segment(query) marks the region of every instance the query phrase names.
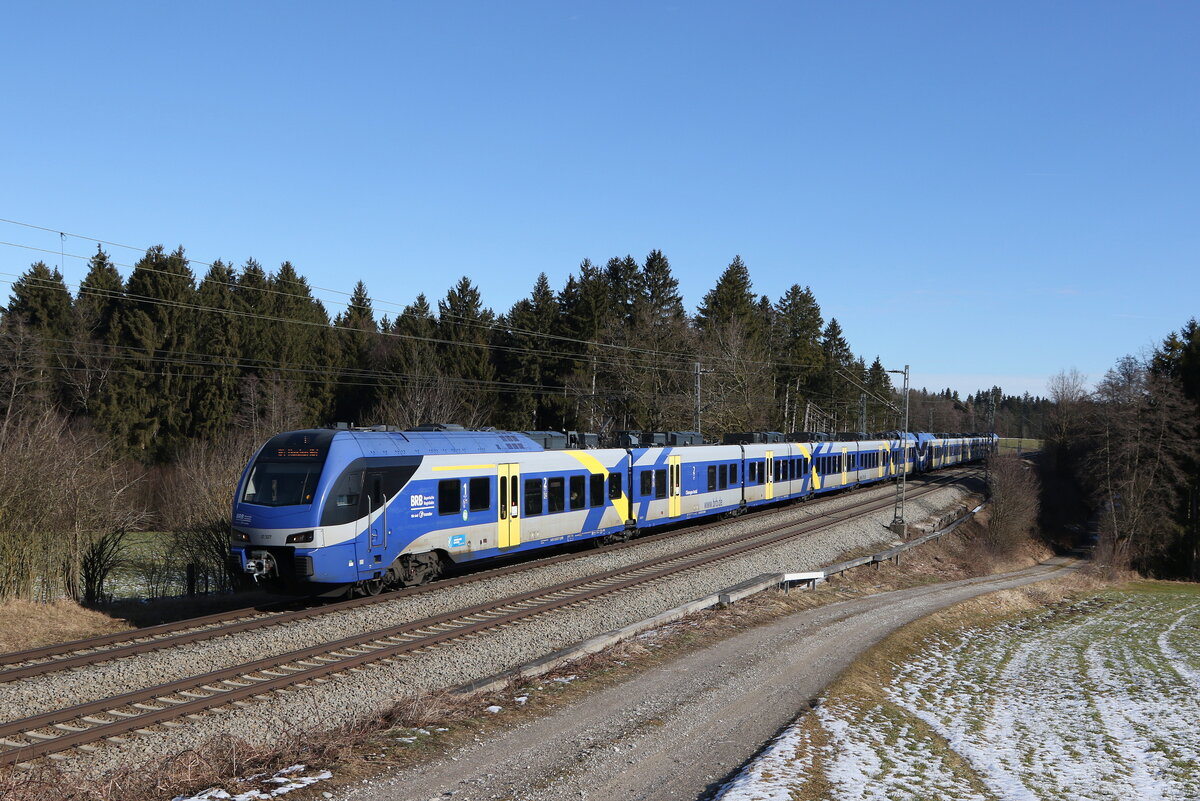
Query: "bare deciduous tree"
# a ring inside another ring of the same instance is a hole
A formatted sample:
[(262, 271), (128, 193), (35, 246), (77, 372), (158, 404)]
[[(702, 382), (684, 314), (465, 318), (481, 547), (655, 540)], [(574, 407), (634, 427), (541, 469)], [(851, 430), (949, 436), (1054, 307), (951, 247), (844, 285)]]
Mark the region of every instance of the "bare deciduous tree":
[(987, 543), (994, 552), (1010, 551), (1030, 536), (1035, 529), (1039, 510), (1040, 483), (1034, 470), (1019, 457), (992, 455), (989, 459), (990, 516), (987, 531)]

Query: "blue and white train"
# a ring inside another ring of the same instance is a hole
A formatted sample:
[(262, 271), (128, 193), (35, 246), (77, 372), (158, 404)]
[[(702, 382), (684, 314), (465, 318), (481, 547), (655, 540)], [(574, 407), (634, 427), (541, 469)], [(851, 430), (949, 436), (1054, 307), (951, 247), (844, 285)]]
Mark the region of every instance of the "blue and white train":
[(231, 557), (237, 572), (317, 594), (376, 593), (385, 588), (422, 583), (440, 575), (451, 564), (479, 561), (583, 539), (617, 541), (667, 524), (741, 511), (895, 477), (899, 470), (922, 472), (982, 458), (994, 448), (994, 437), (915, 434), (889, 440), (561, 450), (547, 450), (523, 434), (491, 431), (426, 431), (398, 432), (314, 429), (277, 434), (259, 450), (239, 480), (233, 510)]

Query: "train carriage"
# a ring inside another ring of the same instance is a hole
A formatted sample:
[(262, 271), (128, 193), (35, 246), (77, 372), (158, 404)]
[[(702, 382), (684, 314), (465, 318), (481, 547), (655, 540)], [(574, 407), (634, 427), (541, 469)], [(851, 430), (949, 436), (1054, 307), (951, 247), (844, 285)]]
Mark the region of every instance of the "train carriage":
[(888, 440), (796, 442), (550, 450), (521, 433), (488, 431), (388, 431), (316, 429), (279, 434), (260, 449), (239, 480), (233, 511), (231, 555), (236, 571), (313, 591), (343, 592), (350, 588), (372, 593), (385, 587), (420, 583), (437, 576), (451, 563), (478, 561), (582, 539), (624, 539), (637, 532), (695, 518), (725, 514), (896, 477), (900, 471), (924, 471), (983, 457), (995, 448), (996, 438), (919, 434)]

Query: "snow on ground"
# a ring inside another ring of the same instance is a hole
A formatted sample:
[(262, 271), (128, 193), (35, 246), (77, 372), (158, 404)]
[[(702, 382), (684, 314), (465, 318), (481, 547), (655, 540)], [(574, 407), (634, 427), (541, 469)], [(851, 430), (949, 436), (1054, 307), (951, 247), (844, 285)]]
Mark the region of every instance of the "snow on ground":
[(256, 784), (260, 786), (234, 794), (220, 788), (213, 788), (192, 796), (178, 796), (172, 801), (269, 801), (320, 781), (332, 778), (332, 774), (328, 771), (308, 773), (306, 765), (300, 764), (283, 769), (272, 775), (261, 774), (240, 779), (240, 784)]
[(1200, 600), (1195, 591), (1169, 588), (1108, 594), (1068, 607), (1058, 607), (992, 627), (971, 629), (923, 643), (918, 656), (896, 667), (880, 698), (837, 697), (822, 704), (814, 714), (804, 716), (726, 788), (722, 801), (773, 801), (777, 799), (915, 799), (938, 798), (1029, 801), (1169, 801), (1200, 798)]

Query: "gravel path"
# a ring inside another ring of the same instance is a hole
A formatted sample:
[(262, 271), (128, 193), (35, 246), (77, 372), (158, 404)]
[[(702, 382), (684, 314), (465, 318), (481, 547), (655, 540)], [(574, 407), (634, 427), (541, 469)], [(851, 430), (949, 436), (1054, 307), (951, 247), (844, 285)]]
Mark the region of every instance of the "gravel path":
[[(255, 743), (268, 743), (301, 730), (333, 728), (353, 718), (370, 714), (405, 695), (461, 684), (506, 670), (587, 638), (632, 623), (763, 573), (815, 569), (849, 551), (894, 541), (886, 527), (893, 517), (891, 508), (863, 520), (840, 524), (830, 530), (641, 588), (622, 592), (603, 600), (412, 655), (391, 664), (377, 664), (304, 689), (297, 688), (260, 703), (216, 710), (177, 729), (149, 732), (85, 757), (71, 756), (58, 763), (64, 769), (93, 773), (200, 746), (208, 740), (236, 737)], [(164, 682), (476, 604), (585, 575), (621, 567), (692, 544), (715, 541), (763, 525), (760, 521), (734, 520), (719, 528), (659, 542), (650, 537), (636, 548), (591, 554), (586, 558), (443, 590), (256, 632), (243, 633), (166, 651), (48, 676), (37, 681), (0, 686), (0, 710), (5, 720), (40, 712), (68, 697), (77, 704), (155, 682)], [(786, 508), (777, 520), (805, 520), (833, 513), (867, 497), (890, 497), (895, 491), (888, 485)], [(908, 520), (932, 519), (961, 506), (969, 493), (960, 486), (949, 486), (908, 504)]]
[(492, 799), (537, 799), (543, 801), (689, 801), (715, 798), (724, 782), (815, 698), (832, 679), (879, 640), (909, 622), (968, 598), (1061, 575), (1063, 570), (1038, 567), (1009, 574), (897, 591), (829, 605), (783, 618), (649, 670), (622, 684), (590, 694), (579, 702), (490, 739), (475, 742), (418, 766), (335, 793), (338, 801), (419, 801), (451, 797), (457, 801)]

